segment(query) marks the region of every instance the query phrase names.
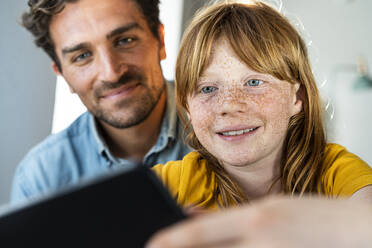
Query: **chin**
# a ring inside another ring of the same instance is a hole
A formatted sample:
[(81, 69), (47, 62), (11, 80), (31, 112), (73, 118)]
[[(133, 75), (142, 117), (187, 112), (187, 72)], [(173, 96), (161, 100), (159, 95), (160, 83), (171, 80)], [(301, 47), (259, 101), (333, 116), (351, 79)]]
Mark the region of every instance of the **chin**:
[(251, 157), (243, 156), (245, 157), (235, 156), (226, 156), (219, 159), (223, 164), (226, 164), (237, 167), (244, 167), (257, 161), (256, 160), (256, 159)]
[[(241, 151), (241, 149), (229, 149), (225, 147), (227, 146), (221, 146), (217, 148), (217, 150), (214, 146), (215, 150), (210, 148), (214, 148), (210, 146), (206, 148), (209, 152), (212, 155), (221, 163), (230, 165), (240, 167), (244, 166), (248, 164), (253, 161), (255, 156), (252, 156), (255, 154), (249, 154), (249, 152), (245, 151)], [(237, 152), (238, 150), (242, 152)]]

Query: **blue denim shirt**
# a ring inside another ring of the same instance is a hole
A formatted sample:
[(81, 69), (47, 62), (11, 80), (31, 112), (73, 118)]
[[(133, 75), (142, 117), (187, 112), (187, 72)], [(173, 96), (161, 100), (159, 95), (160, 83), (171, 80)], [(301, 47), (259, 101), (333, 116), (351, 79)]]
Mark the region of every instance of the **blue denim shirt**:
[[(83, 114), (66, 129), (56, 134), (50, 136), (31, 150), (25, 157), (18, 166), (13, 181), (10, 203), (13, 205), (17, 203), (23, 202), (27, 199), (40, 196), (46, 193), (51, 193), (70, 185), (78, 183), (82, 179), (94, 177), (113, 169), (133, 166), (135, 162), (119, 158), (113, 156), (97, 128), (97, 123), (94, 117), (88, 112)], [(160, 134), (156, 143), (144, 157), (143, 162), (144, 166), (152, 166), (156, 164), (174, 160), (179, 160), (191, 150), (183, 143), (182, 136), (183, 129), (177, 116), (175, 99), (174, 84), (167, 81), (167, 100), (166, 111), (162, 121)]]

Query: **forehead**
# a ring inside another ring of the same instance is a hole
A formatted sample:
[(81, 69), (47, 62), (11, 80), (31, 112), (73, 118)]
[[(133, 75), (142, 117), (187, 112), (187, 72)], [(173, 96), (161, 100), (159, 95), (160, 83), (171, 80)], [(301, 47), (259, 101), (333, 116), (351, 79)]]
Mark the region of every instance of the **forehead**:
[(202, 80), (207, 77), (212, 77), (217, 74), (224, 72), (226, 77), (231, 73), (237, 76), (237, 72), (242, 73), (253, 72), (237, 55), (226, 38), (222, 37), (224, 38), (219, 38), (212, 43), (211, 51), (210, 56), (208, 60), (204, 70), (202, 73), (200, 80)]
[(223, 37), (216, 40), (212, 43), (211, 55), (209, 63), (209, 65), (214, 65), (219, 64), (219, 66), (225, 67), (229, 67), (233, 63), (235, 63), (241, 65), (245, 65), (245, 64), (237, 55), (226, 38)]
[(52, 18), (50, 26), (50, 31), (53, 41), (57, 48), (59, 45), (68, 46), (76, 43), (93, 41), (95, 38), (104, 37), (114, 29), (133, 22), (137, 23), (142, 27), (148, 29), (146, 21), (136, 2), (132, 0), (80, 0), (73, 3), (67, 3), (63, 10)]

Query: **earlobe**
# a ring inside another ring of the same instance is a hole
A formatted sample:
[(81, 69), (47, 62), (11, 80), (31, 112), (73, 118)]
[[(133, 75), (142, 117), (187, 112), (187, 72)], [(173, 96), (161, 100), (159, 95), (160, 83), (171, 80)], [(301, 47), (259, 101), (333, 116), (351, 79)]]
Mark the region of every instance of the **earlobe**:
[(166, 53), (164, 37), (165, 37), (164, 26), (163, 24), (160, 24), (158, 29), (159, 45), (159, 54), (160, 60), (162, 60), (166, 59)]
[(52, 62), (52, 69), (57, 76), (61, 75), (61, 73), (56, 63), (54, 62)]
[(294, 84), (293, 104), (293, 111), (292, 116), (297, 114), (301, 112), (303, 108), (303, 104), (302, 106), (303, 100), (303, 89), (300, 83), (295, 83), (297, 84)]

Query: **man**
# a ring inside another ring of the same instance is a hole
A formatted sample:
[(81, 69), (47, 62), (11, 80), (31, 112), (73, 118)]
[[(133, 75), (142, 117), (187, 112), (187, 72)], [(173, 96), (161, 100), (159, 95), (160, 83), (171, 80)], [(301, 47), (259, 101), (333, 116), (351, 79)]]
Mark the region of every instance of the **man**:
[(182, 130), (176, 115), (173, 84), (164, 81), (161, 69), (160, 61), (166, 58), (163, 27), (159, 20), (159, 0), (29, 0), (30, 11), (23, 15), (23, 24), (35, 37), (37, 46), (42, 47), (53, 60), (52, 67), (56, 74), (64, 77), (73, 93), (77, 94), (89, 111), (81, 116), (65, 130), (49, 137), (30, 151), (18, 167), (14, 178), (11, 196), (11, 203), (15, 203), (44, 193), (57, 190), (64, 186), (76, 183), (83, 177), (92, 177), (111, 169), (130, 166), (140, 162), (147, 166), (179, 159), (189, 152), (188, 148), (183, 144), (181, 136)]

